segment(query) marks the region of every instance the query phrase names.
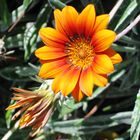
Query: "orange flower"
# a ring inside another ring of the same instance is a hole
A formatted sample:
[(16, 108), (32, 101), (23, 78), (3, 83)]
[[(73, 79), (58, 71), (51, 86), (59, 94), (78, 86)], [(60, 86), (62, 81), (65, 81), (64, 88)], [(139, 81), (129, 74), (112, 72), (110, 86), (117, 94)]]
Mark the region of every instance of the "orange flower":
[(20, 123), (19, 124), (20, 128), (23, 128), (28, 126), (32, 126), (33, 132), (32, 131), (32, 136), (36, 135), (40, 130), (43, 126), (44, 127), (52, 113), (54, 108), (54, 94), (51, 93), (46, 90), (41, 90), (41, 89), (34, 91), (30, 91), (18, 88), (12, 88), (18, 93), (14, 93), (15, 96), (12, 99), (16, 101), (16, 103), (12, 105), (11, 105), (6, 109), (8, 110), (20, 108), (21, 109), (17, 111), (12, 118), (12, 120), (14, 120), (21, 115), (22, 112), (23, 114), (20, 119)]
[(104, 86), (108, 83), (107, 79), (107, 75), (115, 70), (113, 65), (122, 61), (121, 56), (113, 50), (114, 49), (109, 48), (115, 39), (116, 35), (113, 31), (106, 29), (107, 25), (109, 21), (109, 15), (107, 14), (96, 16), (95, 10), (94, 6), (90, 4), (79, 14), (73, 7), (69, 6), (64, 7), (61, 11), (57, 9), (54, 11), (55, 23), (55, 29), (49, 27), (40, 29), (39, 34), (45, 45), (45, 46), (40, 48), (36, 50), (35, 54), (40, 60), (42, 64), (39, 74), (40, 78), (54, 78), (52, 86), (53, 91), (56, 93), (59, 91), (65, 96), (72, 92), (72, 96), (77, 100), (81, 100), (84, 95), (91, 96), (93, 89), (94, 85), (100, 86)]

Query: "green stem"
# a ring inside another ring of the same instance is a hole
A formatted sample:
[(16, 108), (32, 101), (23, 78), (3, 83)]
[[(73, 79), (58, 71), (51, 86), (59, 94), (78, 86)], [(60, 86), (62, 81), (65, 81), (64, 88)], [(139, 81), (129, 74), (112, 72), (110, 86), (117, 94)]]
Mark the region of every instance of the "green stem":
[(3, 136), (1, 140), (8, 140), (14, 132), (18, 129), (19, 125), (19, 121), (17, 121), (11, 129)]
[(118, 40), (125, 35), (134, 27), (140, 22), (140, 14), (130, 23), (131, 24), (127, 26), (123, 31), (118, 34), (117, 34), (116, 38), (116, 42)]

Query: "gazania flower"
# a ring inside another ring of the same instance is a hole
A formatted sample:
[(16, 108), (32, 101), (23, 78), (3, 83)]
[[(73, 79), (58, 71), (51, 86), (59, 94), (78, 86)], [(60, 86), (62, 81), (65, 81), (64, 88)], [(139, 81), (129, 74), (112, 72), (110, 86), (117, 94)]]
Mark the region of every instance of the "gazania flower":
[(54, 107), (54, 94), (46, 90), (39, 89), (39, 90), (34, 91), (30, 91), (18, 88), (12, 88), (18, 93), (14, 93), (14, 97), (12, 99), (16, 101), (16, 103), (12, 105), (11, 105), (6, 109), (8, 110), (20, 108), (14, 115), (12, 118), (13, 120), (20, 116), (22, 114), (23, 114), (20, 119), (20, 123), (19, 124), (20, 128), (23, 128), (28, 126), (32, 126), (33, 132), (32, 131), (32, 136), (36, 135), (40, 130), (43, 126), (44, 127), (53, 111)]
[(35, 54), (40, 60), (42, 64), (41, 68), (39, 72), (39, 76), (43, 78), (54, 78), (52, 85), (52, 89), (56, 94), (59, 90), (66, 97), (70, 92), (77, 101), (81, 100), (84, 95), (91, 96), (93, 89), (94, 85), (100, 86), (104, 86), (108, 83), (107, 79), (107, 75), (115, 70), (113, 65), (122, 61), (121, 56), (117, 53), (110, 47), (114, 40), (116, 36), (115, 32), (107, 29), (106, 28), (109, 21), (109, 15), (107, 14), (96, 16), (95, 10), (94, 6), (90, 4), (79, 14), (73, 7), (69, 6), (64, 7), (61, 11), (57, 9), (54, 11), (55, 25), (55, 29), (49, 27), (40, 29), (39, 34), (45, 45), (45, 46), (40, 48), (36, 50)]

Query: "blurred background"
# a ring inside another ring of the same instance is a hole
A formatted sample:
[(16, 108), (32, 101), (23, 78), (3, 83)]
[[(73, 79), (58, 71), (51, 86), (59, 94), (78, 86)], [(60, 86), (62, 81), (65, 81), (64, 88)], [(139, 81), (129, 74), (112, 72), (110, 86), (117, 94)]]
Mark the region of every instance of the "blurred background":
[[(40, 64), (34, 54), (35, 50), (43, 45), (38, 35), (38, 32), (41, 27), (49, 26), (53, 28), (54, 24), (53, 10), (56, 8), (62, 9), (66, 4), (74, 6), (79, 12), (89, 3), (93, 3), (96, 7), (97, 15), (107, 13), (109, 13), (118, 0), (60, 0), (0, 0), (0, 107), (0, 139), (8, 135), (7, 139), (12, 140), (28, 140), (32, 139), (37, 140), (68, 140), (66, 139), (75, 140), (129, 140), (131, 135), (131, 140), (138, 140), (140, 128), (140, 90), (139, 92), (140, 84), (140, 22), (126, 35), (112, 45), (115, 50), (120, 53), (123, 58), (123, 62), (116, 66), (116, 71), (108, 77), (110, 82), (105, 88), (95, 88), (92, 97), (88, 98), (84, 98), (81, 102), (77, 103), (71, 97), (66, 100), (65, 103), (57, 107), (51, 119), (44, 129), (36, 137), (32, 138), (29, 135), (31, 128), (26, 128), (20, 130), (16, 128), (16, 121), (11, 121), (11, 117), (14, 112), (12, 111), (5, 111), (6, 107), (13, 102), (10, 98), (12, 97), (12, 87), (18, 87), (28, 89), (40, 86), (41, 80), (36, 77)], [(134, 19), (134, 18), (140, 14), (140, 0), (124, 0), (123, 4), (119, 8), (108, 27), (118, 33), (124, 30)], [(92, 110), (93, 115), (86, 120), (85, 116)]]

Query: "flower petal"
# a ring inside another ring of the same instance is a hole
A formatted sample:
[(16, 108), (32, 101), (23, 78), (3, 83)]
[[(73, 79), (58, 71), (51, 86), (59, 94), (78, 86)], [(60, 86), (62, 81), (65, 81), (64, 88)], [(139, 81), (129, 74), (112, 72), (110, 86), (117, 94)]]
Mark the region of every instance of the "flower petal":
[(68, 54), (64, 53), (64, 49), (60, 48), (56, 48), (44, 46), (45, 47), (42, 47), (36, 50), (35, 53), (36, 57), (37, 57), (42, 60), (47, 60), (59, 58), (63, 57), (67, 55)]
[(78, 17), (77, 22), (77, 31), (80, 35), (84, 34), (86, 36), (90, 36), (92, 33), (95, 21), (95, 15), (96, 15), (94, 6), (91, 4), (89, 4), (81, 13)]
[(93, 72), (91, 67), (86, 68), (88, 69), (83, 69), (80, 77), (80, 81), (79, 84), (80, 88), (85, 95), (90, 96), (92, 95), (93, 87), (94, 86), (93, 83)]
[(102, 87), (106, 86), (108, 82), (107, 77), (106, 75), (100, 75), (94, 72), (93, 73), (93, 81), (95, 85)]
[(71, 6), (65, 6), (62, 11), (62, 12), (59, 10), (55, 10), (54, 15), (56, 22), (56, 29), (65, 35), (70, 36), (74, 35), (76, 32), (76, 25), (75, 21), (78, 17), (78, 12)]
[(122, 61), (122, 57), (115, 51), (111, 48), (108, 49), (101, 53), (105, 54), (110, 57), (111, 60), (113, 64), (116, 64), (121, 62)]
[(93, 71), (99, 74), (108, 74), (114, 71), (114, 67), (111, 60), (108, 56), (103, 54), (104, 55), (95, 55), (92, 67), (93, 67)]
[(83, 92), (81, 91), (79, 86), (79, 82), (77, 82), (77, 84), (73, 91), (72, 90), (72, 95), (76, 101), (80, 101), (84, 96)]
[(53, 91), (55, 94), (59, 92), (60, 90), (60, 82), (63, 76), (63, 73), (69, 69), (65, 69), (64, 72), (61, 73), (54, 78), (56, 79), (54, 79), (51, 87)]
[(57, 75), (62, 71), (63, 71), (69, 67), (69, 64), (66, 63), (65, 58), (62, 59), (46, 63), (44, 63), (41, 67), (39, 72), (39, 76), (42, 78), (53, 78)]
[(60, 32), (65, 35), (67, 35), (65, 29), (63, 21), (62, 12), (58, 9), (57, 8), (54, 12), (55, 26), (56, 30)]
[(78, 17), (78, 14), (76, 10), (74, 10), (76, 9), (71, 6), (67, 6), (63, 8), (62, 13), (63, 18), (64, 22), (65, 29), (67, 33), (69, 36), (73, 36), (76, 32), (76, 22), (75, 22)]
[(33, 92), (29, 91), (24, 89), (18, 88), (13, 87), (12, 89), (17, 92), (21, 93), (23, 94), (17, 94), (17, 96), (20, 95), (26, 97), (27, 97), (29, 93), (29, 95), (34, 95)]
[(56, 47), (60, 47), (64, 48), (65, 43), (68, 42), (68, 38), (61, 33), (54, 29), (49, 27), (45, 28), (41, 28), (39, 32), (39, 34), (41, 38), (46, 45), (50, 47), (51, 46)]
[[(56, 77), (53, 81), (52, 85), (52, 89), (54, 92), (55, 93), (56, 93), (61, 90), (62, 94), (65, 96), (67, 96), (75, 87), (79, 77), (80, 71), (80, 69), (76, 69), (72, 67), (72, 69), (70, 66), (66, 69)], [(70, 82), (72, 83), (69, 83)]]
[(69, 69), (70, 70), (66, 72), (63, 76), (61, 80), (60, 86), (62, 94), (65, 96), (66, 96), (70, 93), (72, 92), (72, 91), (75, 87), (79, 78), (79, 77), (81, 70), (81, 69), (74, 68), (72, 67), (73, 68)]
[(102, 30), (98, 32), (93, 35), (91, 43), (94, 47), (95, 52), (101, 52), (109, 48), (114, 41), (116, 36), (115, 32), (114, 32), (110, 30)]
[(102, 14), (104, 15), (97, 16), (96, 19), (94, 27), (93, 32), (95, 32), (95, 33), (106, 28), (109, 22), (109, 15), (107, 14)]

